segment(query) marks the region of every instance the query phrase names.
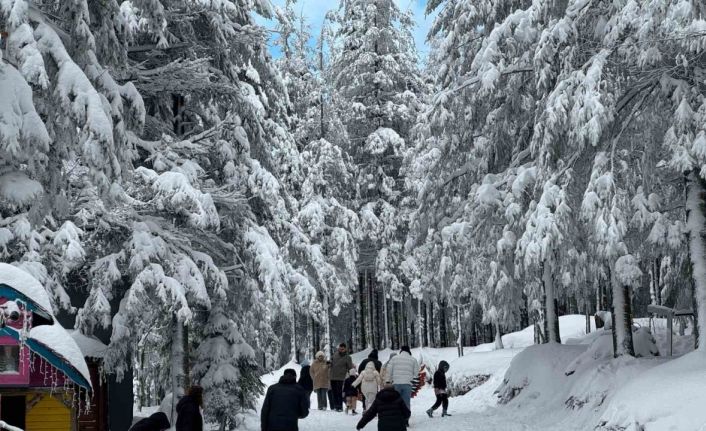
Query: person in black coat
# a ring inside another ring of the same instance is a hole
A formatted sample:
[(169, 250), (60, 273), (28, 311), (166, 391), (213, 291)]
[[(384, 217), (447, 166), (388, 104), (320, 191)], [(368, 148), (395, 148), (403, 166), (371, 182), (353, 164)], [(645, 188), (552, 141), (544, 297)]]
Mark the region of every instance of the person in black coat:
[(176, 409), (177, 414), (176, 431), (203, 431), (203, 418), (201, 412), (201, 408), (203, 404), (203, 389), (199, 386), (191, 386), (189, 389), (188, 394), (181, 398), (178, 403)]
[(426, 412), (430, 418), (433, 417), (433, 412), (439, 407), (443, 405), (442, 416), (452, 416), (447, 412), (448, 408), (448, 401), (447, 384), (446, 373), (449, 368), (449, 364), (445, 361), (441, 361), (438, 368), (433, 377), (433, 385), (436, 397), (436, 403), (428, 410)]
[(158, 412), (153, 414), (149, 417), (141, 420), (134, 424), (130, 429), (130, 431), (163, 431), (168, 430), (171, 426), (168, 418), (166, 414), (162, 412)]
[(297, 382), (296, 372), (292, 369), (286, 369), (278, 383), (268, 388), (261, 410), (261, 431), (298, 431), (298, 420), (307, 417), (309, 413), (309, 407), (310, 399), (306, 396), (306, 392)]
[(299, 385), (307, 392), (307, 396), (310, 397), (313, 390), (313, 381), (310, 372), (310, 364), (308, 360), (304, 359), (301, 363), (301, 367), (300, 376), (298, 382)]
[(357, 415), (356, 409), (359, 393), (358, 388), (353, 386), (353, 384), (357, 378), (357, 373), (355, 368), (353, 368), (349, 371), (347, 379), (344, 382), (343, 392), (345, 396), (346, 404), (346, 414), (350, 411), (352, 415)]
[(407, 427), (407, 423), (411, 413), (405, 402), (392, 385), (386, 385), (384, 389), (379, 392), (371, 406), (364, 413), (356, 428), (358, 430), (362, 429), (377, 416), (378, 418), (378, 431), (406, 431)]
[(369, 354), (367, 358), (363, 360), (358, 368), (358, 374), (362, 373), (367, 365), (370, 361), (374, 362), (376, 370), (379, 372), (381, 371), (382, 365), (381, 361), (379, 361), (378, 356), (378, 349), (373, 349)]

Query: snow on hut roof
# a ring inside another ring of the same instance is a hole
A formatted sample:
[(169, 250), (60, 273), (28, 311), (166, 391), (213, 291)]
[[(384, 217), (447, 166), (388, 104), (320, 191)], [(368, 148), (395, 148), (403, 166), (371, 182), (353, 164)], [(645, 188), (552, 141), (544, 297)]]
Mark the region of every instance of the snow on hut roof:
[[(57, 322), (52, 325), (43, 325), (32, 328), (29, 335), (28, 343), (31, 349), (42, 356), (54, 366), (62, 371), (77, 384), (91, 389), (91, 383), (90, 374), (82, 352), (73, 337)], [(53, 360), (51, 353), (57, 356), (63, 363)], [(50, 352), (43, 351), (42, 346), (49, 350)], [(37, 341), (41, 346), (37, 346)]]
[(12, 300), (19, 299), (26, 301), (28, 300), (34, 303), (39, 309), (33, 311), (38, 311), (51, 321), (53, 316), (51, 303), (48, 294), (42, 285), (33, 276), (19, 268), (9, 264), (4, 263), (0, 263), (0, 289), (3, 284), (19, 293), (24, 297), (7, 298)]
[(105, 357), (108, 347), (96, 337), (92, 336), (87, 336), (76, 330), (68, 330), (69, 333), (80, 349), (84, 357), (102, 359)]

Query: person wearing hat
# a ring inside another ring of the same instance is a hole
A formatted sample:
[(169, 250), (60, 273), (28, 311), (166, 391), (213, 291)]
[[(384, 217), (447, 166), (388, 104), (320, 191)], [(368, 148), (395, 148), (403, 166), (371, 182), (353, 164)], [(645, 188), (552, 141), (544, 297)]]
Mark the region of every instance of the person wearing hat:
[(313, 384), (313, 390), (316, 392), (318, 408), (320, 410), (326, 410), (327, 404), (327, 394), (330, 388), (329, 371), (329, 365), (326, 360), (325, 355), (322, 351), (316, 353), (314, 362), (311, 365), (309, 370)]
[(301, 368), (298, 383), (306, 392), (309, 399), (313, 390), (313, 381), (311, 375), (311, 366), (309, 360), (305, 358), (300, 362)]
[(451, 416), (448, 412), (448, 403), (447, 383), (446, 374), (449, 369), (449, 364), (445, 361), (441, 361), (438, 368), (433, 377), (433, 385), (436, 398), (435, 404), (428, 410), (426, 412), (429, 417), (433, 417), (433, 413), (438, 407), (443, 406), (442, 413), (442, 417), (447, 416)]

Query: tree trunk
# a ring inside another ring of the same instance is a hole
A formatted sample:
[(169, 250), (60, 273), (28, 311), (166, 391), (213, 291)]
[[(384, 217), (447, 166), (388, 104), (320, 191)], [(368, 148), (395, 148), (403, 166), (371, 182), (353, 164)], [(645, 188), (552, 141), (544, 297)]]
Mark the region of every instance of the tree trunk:
[(367, 288), (367, 307), (368, 329), (368, 347), (371, 348), (375, 346), (374, 331), (374, 314), (373, 291), (370, 276), (366, 269), (365, 274), (365, 281)]
[(697, 335), (697, 349), (706, 353), (706, 342), (702, 342), (698, 335), (706, 333), (706, 246), (704, 242), (704, 230), (706, 226), (706, 218), (704, 210), (704, 202), (706, 198), (704, 188), (704, 182), (700, 177), (698, 172), (694, 171), (687, 176), (687, 197), (686, 201), (687, 217), (687, 229), (689, 237), (689, 256), (691, 264), (691, 271), (694, 282), (695, 315)]
[(634, 356), (634, 350), (632, 332), (632, 323), (630, 286), (622, 286), (614, 281), (613, 284), (614, 288), (613, 295), (613, 317), (614, 357), (629, 355)]
[(297, 362), (298, 360), (298, 347), (296, 338), (297, 328), (297, 317), (296, 310), (292, 306), (291, 315), (291, 329), (292, 333), (291, 338), (291, 360)]
[(442, 301), (439, 306), (440, 310), (439, 311), (440, 320), (439, 331), (439, 341), (440, 345), (438, 347), (448, 347), (448, 333), (447, 322), (446, 309), (444, 301)]
[(429, 339), (428, 343), (429, 347), (436, 347), (436, 339), (435, 335), (433, 321), (434, 323), (434, 313), (433, 308), (434, 308), (433, 304), (429, 301), (427, 301), (427, 331)]
[(529, 315), (529, 307), (528, 302), (529, 298), (523, 290), (522, 295), (522, 302), (520, 310), (520, 325), (522, 329), (526, 328), (530, 326)]
[(384, 331), (384, 348), (392, 348), (390, 335), (389, 320), (389, 312), (388, 301), (386, 293), (386, 288), (383, 286), (382, 298), (383, 306)]
[(591, 317), (590, 308), (590, 303), (589, 299), (586, 299), (585, 302), (584, 306), (586, 325), (586, 334), (592, 333), (591, 332), (591, 322), (590, 315)]
[(323, 325), (324, 325), (323, 347), (323, 351), (327, 359), (330, 359), (332, 354), (331, 345), (331, 331), (329, 311), (330, 309), (328, 294), (325, 294), (323, 299), (324, 319)]
[(383, 342), (383, 325), (381, 321), (381, 314), (380, 294), (377, 290), (375, 284), (375, 288), (373, 292), (374, 310), (374, 316), (375, 322), (374, 326), (375, 330), (374, 338), (375, 338), (374, 346), (379, 349)]
[(417, 314), (418, 334), (418, 338), (419, 348), (424, 347), (424, 340), (425, 342), (424, 333), (425, 323), (424, 314), (422, 308), (422, 300), (418, 298), (417, 303)]
[(545, 333), (547, 337), (547, 342), (552, 343), (561, 343), (557, 310), (558, 306), (554, 291), (553, 274), (552, 275), (553, 267), (552, 261), (546, 258), (542, 266), (542, 280), (544, 288), (545, 300), (545, 307), (546, 311), (545, 316)]
[(183, 325), (183, 348), (184, 352), (183, 367), (184, 378), (183, 387), (186, 392), (191, 385), (191, 365), (190, 361), (191, 355), (191, 351), (189, 339), (189, 329), (188, 325)]
[(311, 352), (314, 345), (313, 334), (313, 318), (307, 315), (305, 316), (306, 320), (306, 353), (308, 359), (313, 359), (315, 352)]
[(176, 402), (184, 393), (184, 325), (179, 320), (175, 312), (172, 316), (172, 334), (171, 357), (171, 364), (172, 368), (171, 372), (172, 388), (171, 424), (176, 418)]
[(403, 303), (391, 300), (393, 311), (393, 348), (399, 349), (404, 344), (403, 337), (403, 321), (402, 317), (403, 307)]
[(495, 329), (495, 347), (497, 350), (504, 349), (504, 347), (502, 339), (502, 334), (500, 325), (497, 322), (493, 325)]
[(360, 272), (358, 277), (357, 308), (357, 313), (356, 318), (359, 324), (359, 339), (358, 344), (361, 349), (367, 348), (365, 317), (364, 292), (364, 275)]
[(459, 357), (464, 356), (463, 345), (463, 336), (461, 320), (462, 320), (462, 312), (461, 307), (459, 304), (456, 308), (456, 330), (457, 334), (456, 343)]

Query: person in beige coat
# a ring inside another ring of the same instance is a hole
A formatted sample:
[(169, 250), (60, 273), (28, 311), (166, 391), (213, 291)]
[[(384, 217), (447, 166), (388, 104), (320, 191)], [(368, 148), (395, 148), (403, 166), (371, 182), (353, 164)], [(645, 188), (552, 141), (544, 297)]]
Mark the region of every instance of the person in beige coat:
[(329, 365), (326, 360), (325, 355), (322, 351), (316, 353), (314, 362), (310, 365), (310, 374), (313, 381), (313, 388), (317, 395), (318, 409), (321, 410), (326, 410), (327, 402), (327, 393), (330, 388), (329, 369)]
[(370, 361), (367, 364), (364, 370), (353, 383), (353, 387), (357, 387), (360, 385), (363, 394), (368, 402), (365, 406), (366, 410), (372, 403), (383, 384), (380, 373), (376, 370), (374, 362)]

